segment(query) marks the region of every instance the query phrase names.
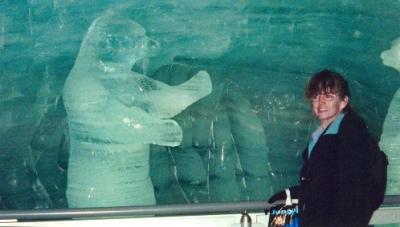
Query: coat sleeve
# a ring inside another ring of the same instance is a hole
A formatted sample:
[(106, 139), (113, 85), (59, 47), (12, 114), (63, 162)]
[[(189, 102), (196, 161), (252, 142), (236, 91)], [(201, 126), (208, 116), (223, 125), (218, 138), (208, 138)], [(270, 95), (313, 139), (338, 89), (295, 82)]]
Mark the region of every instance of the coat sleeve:
[(337, 202), (338, 214), (338, 220), (345, 226), (358, 226), (367, 224), (372, 214), (368, 198), (369, 196), (368, 191), (370, 186), (369, 184), (368, 171), (370, 167), (371, 159), (371, 152), (368, 146), (367, 140), (369, 135), (366, 127), (362, 119), (344, 119), (341, 126), (338, 137), (338, 198)]

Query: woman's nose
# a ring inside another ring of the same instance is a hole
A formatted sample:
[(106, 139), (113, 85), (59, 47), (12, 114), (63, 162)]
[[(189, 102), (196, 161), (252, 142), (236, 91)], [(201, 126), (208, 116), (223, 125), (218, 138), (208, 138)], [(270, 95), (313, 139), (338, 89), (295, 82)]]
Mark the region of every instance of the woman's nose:
[(325, 103), (326, 102), (326, 98), (323, 96), (319, 96), (318, 102), (319, 101), (321, 103)]
[(320, 103), (325, 103), (326, 101), (326, 97), (323, 95), (318, 95), (312, 98), (314, 99), (311, 101), (315, 102)]

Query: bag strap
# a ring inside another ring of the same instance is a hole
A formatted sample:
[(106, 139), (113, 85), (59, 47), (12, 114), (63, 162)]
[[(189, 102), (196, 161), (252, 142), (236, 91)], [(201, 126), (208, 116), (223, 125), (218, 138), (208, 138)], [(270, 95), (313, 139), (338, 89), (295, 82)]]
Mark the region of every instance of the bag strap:
[(289, 189), (285, 189), (286, 195), (286, 200), (285, 205), (290, 206), (292, 205), (292, 201), (290, 191)]
[(285, 205), (287, 206), (291, 206), (294, 204), (292, 203), (297, 204), (299, 203), (299, 200), (297, 199), (293, 199), (291, 198), (291, 194), (289, 189), (285, 189), (286, 197)]

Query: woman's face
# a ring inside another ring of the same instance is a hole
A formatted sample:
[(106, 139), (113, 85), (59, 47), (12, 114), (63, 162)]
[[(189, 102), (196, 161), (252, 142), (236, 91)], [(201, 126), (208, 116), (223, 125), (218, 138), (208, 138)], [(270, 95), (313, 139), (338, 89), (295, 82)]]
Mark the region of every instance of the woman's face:
[(346, 95), (342, 100), (339, 96), (338, 93), (332, 93), (328, 92), (326, 93), (321, 93), (312, 97), (311, 98), (313, 114), (317, 117), (320, 121), (321, 126), (325, 128), (326, 127), (333, 121), (346, 106), (348, 103), (348, 98)]

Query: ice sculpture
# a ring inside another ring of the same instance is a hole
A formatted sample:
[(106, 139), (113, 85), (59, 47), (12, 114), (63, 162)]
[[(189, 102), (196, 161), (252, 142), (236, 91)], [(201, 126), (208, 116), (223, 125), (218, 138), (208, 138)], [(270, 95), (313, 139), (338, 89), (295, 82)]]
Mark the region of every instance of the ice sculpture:
[[(383, 132), (381, 137), (380, 144), (381, 149), (385, 151), (389, 157), (388, 178), (388, 183), (386, 191), (386, 194), (400, 194), (400, 89), (398, 89), (394, 95), (389, 107), (386, 118), (383, 125)], [(391, 49), (382, 52), (381, 56), (384, 65), (394, 68), (400, 72), (400, 38), (393, 41)]]
[(159, 47), (157, 42), (148, 38), (145, 34), (145, 30), (137, 23), (122, 16), (107, 14), (94, 20), (85, 36), (74, 66), (67, 79), (64, 89), (64, 99), (67, 112), (70, 136), (70, 156), (68, 170), (67, 197), (69, 207), (100, 207), (155, 204), (155, 200), (152, 183), (149, 176), (149, 144), (156, 144), (168, 146), (176, 146), (180, 144), (182, 139), (182, 132), (180, 126), (173, 120), (168, 119), (183, 111), (189, 105), (207, 95), (211, 92), (211, 81), (207, 72), (200, 71), (188, 81), (178, 86), (172, 87), (141, 74), (131, 71), (131, 67), (139, 60), (155, 55)]

